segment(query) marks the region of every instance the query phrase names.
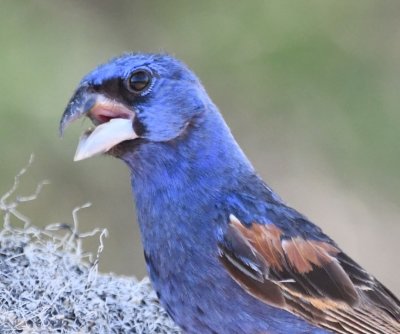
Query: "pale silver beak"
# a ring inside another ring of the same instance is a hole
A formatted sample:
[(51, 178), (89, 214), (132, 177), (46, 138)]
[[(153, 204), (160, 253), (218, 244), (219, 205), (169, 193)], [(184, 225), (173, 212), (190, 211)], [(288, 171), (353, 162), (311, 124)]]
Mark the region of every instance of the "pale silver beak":
[(113, 147), (122, 142), (128, 140), (132, 140), (139, 137), (133, 129), (133, 121), (136, 114), (122, 103), (110, 99), (101, 94), (87, 91), (87, 89), (81, 88), (74, 95), (68, 105), (60, 121), (60, 134), (62, 135), (66, 127), (75, 120), (84, 116), (89, 117), (95, 125), (95, 128), (89, 129), (82, 134), (75, 154), (74, 161), (82, 160), (108, 151)]

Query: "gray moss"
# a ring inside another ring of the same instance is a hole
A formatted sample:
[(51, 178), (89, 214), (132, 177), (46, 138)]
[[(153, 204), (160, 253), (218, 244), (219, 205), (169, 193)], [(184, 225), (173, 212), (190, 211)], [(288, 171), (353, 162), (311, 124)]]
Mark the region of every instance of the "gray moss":
[[(29, 220), (18, 211), (18, 206), (23, 202), (36, 199), (44, 183), (40, 184), (32, 196), (12, 198), (17, 188), (20, 177), (26, 172), (25, 168), (16, 176), (14, 186), (0, 200), (0, 210), (3, 214), (3, 226), (0, 232), (0, 333), (140, 333), (179, 334), (179, 330), (161, 307), (147, 279), (139, 281), (132, 277), (123, 277), (98, 273), (97, 266), (100, 254), (103, 248), (103, 238), (108, 231), (99, 229), (88, 233), (79, 234), (77, 217), (78, 207), (73, 212), (73, 225), (55, 224), (43, 229), (33, 226)], [(82, 239), (99, 236), (99, 248), (96, 255), (85, 253), (82, 249)]]

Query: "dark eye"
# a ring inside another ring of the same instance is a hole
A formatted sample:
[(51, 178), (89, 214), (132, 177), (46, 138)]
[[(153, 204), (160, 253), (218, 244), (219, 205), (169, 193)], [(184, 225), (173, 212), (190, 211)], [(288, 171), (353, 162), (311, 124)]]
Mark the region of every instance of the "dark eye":
[(148, 71), (144, 70), (139, 70), (132, 72), (130, 76), (127, 81), (127, 85), (129, 90), (135, 93), (140, 93), (144, 91), (150, 86), (151, 82), (151, 75)]

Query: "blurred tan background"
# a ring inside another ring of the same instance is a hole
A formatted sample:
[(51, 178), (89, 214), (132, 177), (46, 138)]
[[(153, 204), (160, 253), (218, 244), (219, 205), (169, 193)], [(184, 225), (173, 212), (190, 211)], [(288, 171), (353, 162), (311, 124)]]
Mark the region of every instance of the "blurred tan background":
[[(31, 152), (35, 153), (36, 160), (19, 191), (23, 194), (33, 191), (36, 181), (46, 178), (52, 182), (37, 200), (22, 207), (21, 211), (32, 218), (35, 224), (43, 225), (55, 222), (71, 223), (71, 209), (90, 200), (94, 205), (80, 214), (81, 230), (86, 231), (96, 227), (107, 227), (110, 233), (101, 261), (101, 271), (140, 276), (145, 274), (139, 237), (129, 185), (128, 171), (122, 163), (111, 158), (99, 157), (77, 163), (72, 161), (79, 134), (88, 125), (72, 126), (62, 141), (57, 136), (58, 121), (69, 98), (82, 76), (98, 64), (124, 51), (168, 52), (184, 60), (201, 78), (209, 93), (221, 110), (238, 140), (266, 181), (292, 205), (316, 222), (352, 256), (399, 295), (400, 291), (400, 206), (400, 2), (396, 1), (218, 1), (43, 1), (2, 0), (0, 7), (0, 194), (8, 189), (17, 170), (25, 164)], [(86, 246), (95, 250), (95, 240)]]

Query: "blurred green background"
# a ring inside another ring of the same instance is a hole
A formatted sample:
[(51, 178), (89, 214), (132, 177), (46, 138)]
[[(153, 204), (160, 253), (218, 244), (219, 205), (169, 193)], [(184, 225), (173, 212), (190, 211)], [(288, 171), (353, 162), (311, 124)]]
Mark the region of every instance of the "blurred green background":
[[(169, 52), (185, 61), (201, 78), (212, 98), (220, 108), (238, 140), (266, 181), (292, 205), (316, 222), (350, 254), (396, 293), (400, 295), (400, 221), (400, 93), (400, 2), (396, 1), (228, 1), (55, 1), (2, 1), (0, 5), (0, 155), (0, 194), (10, 187), (14, 175), (27, 161), (32, 151), (37, 159), (19, 190), (21, 194), (32, 192), (36, 181), (46, 178), (52, 182), (37, 200), (21, 207), (21, 211), (32, 218), (35, 224), (43, 225), (55, 222), (71, 222), (71, 209), (90, 200), (94, 206), (80, 213), (81, 230), (86, 231), (96, 227), (108, 227), (110, 234), (100, 263), (102, 271), (141, 276), (145, 274), (141, 248), (129, 184), (128, 169), (120, 162), (108, 157), (98, 157), (77, 163), (72, 161), (79, 134), (86, 126), (77, 124), (67, 131), (65, 139), (59, 140), (57, 130), (60, 116), (80, 78), (98, 64), (124, 51)], [(96, 249), (95, 240), (85, 245), (90, 249)]]

